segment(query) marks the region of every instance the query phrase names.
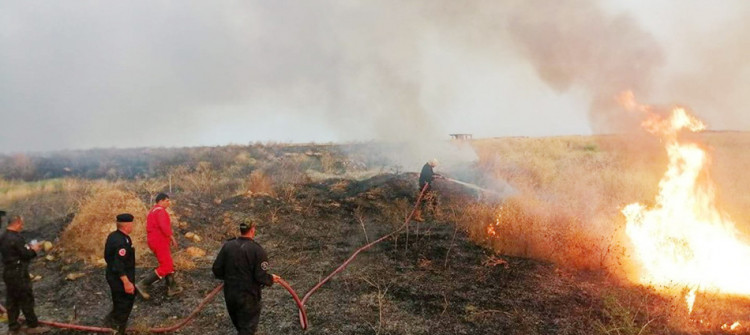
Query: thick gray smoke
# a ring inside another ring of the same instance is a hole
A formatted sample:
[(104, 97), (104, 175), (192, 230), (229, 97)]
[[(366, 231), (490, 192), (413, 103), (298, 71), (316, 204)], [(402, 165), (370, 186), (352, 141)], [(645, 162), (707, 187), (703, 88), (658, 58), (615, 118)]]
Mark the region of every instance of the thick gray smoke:
[[(727, 1), (721, 6), (731, 8), (710, 21), (715, 27), (700, 26), (700, 17), (707, 9), (673, 0), (634, 2), (628, 8), (615, 1), (571, 0), (374, 1), (358, 2), (328, 0), (207, 2), (131, 1), (117, 3), (84, 1), (39, 3), (13, 0), (0, 2), (0, 153), (73, 148), (208, 145), (262, 141), (331, 141), (386, 140), (408, 143), (409, 153), (419, 163), (443, 153), (432, 150), (452, 132), (466, 132), (481, 136), (537, 136), (619, 131), (629, 124), (613, 106), (613, 95), (630, 88), (642, 102), (652, 98), (695, 105), (696, 112), (710, 113), (714, 128), (750, 128), (744, 109), (750, 72), (743, 56), (748, 47), (747, 2)], [(644, 14), (655, 10), (663, 15), (658, 20)]]
[(570, 0), (552, 2), (537, 0), (523, 2), (509, 22), (509, 30), (525, 55), (535, 67), (540, 77), (557, 90), (562, 92), (578, 87), (589, 93), (592, 100), (589, 113), (593, 128), (600, 132), (620, 131), (632, 127), (625, 113), (617, 106), (613, 97), (625, 90), (632, 90), (638, 96), (650, 94), (654, 73), (663, 62), (662, 50), (652, 35), (640, 28), (630, 15), (607, 16), (597, 2)]

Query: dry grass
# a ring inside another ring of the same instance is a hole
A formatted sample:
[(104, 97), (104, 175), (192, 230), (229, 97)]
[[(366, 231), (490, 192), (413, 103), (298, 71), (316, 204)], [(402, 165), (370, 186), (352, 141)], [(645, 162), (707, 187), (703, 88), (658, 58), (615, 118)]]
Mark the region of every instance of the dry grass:
[[(619, 210), (626, 204), (637, 201), (648, 202), (657, 191), (658, 181), (666, 165), (660, 167), (658, 159), (631, 159), (630, 147), (621, 143), (618, 137), (556, 137), (552, 138), (514, 138), (476, 141), (475, 145), (480, 157), (479, 165), (486, 173), (509, 183), (518, 190), (518, 194), (506, 200), (502, 206), (496, 208), (479, 205), (469, 206), (462, 211), (465, 225), (480, 225), (469, 229), (478, 239), (483, 237), (494, 248), (502, 253), (547, 260), (580, 268), (599, 268), (608, 263), (619, 261), (602, 259), (618, 255), (610, 251), (617, 242), (612, 240), (623, 221)], [(496, 235), (489, 236), (487, 230), (491, 226)], [(649, 152), (640, 147), (641, 153)]]
[(59, 246), (65, 259), (78, 259), (90, 264), (102, 265), (100, 260), (103, 256), (104, 245), (108, 234), (116, 229), (115, 218), (117, 214), (126, 212), (135, 215), (134, 229), (131, 236), (134, 247), (141, 252), (136, 253), (137, 263), (145, 256), (143, 251), (148, 250), (146, 240), (145, 221), (148, 208), (135, 194), (110, 187), (100, 187), (92, 192), (83, 202), (79, 211), (73, 220), (65, 229), (60, 238)]
[[(639, 142), (624, 136), (602, 136), (588, 137), (572, 136), (547, 138), (509, 138), (480, 140), (472, 142), (479, 155), (478, 166), (488, 174), (513, 185), (519, 192), (500, 207), (471, 204), (462, 209), (458, 218), (478, 240), (483, 240), (497, 250), (503, 253), (548, 260), (581, 268), (622, 268), (623, 246), (627, 241), (621, 237), (624, 219), (620, 211), (625, 205), (635, 202), (651, 204), (658, 190), (658, 184), (667, 166), (666, 154), (661, 144), (655, 139), (647, 137)], [(735, 220), (741, 230), (750, 233), (750, 196), (746, 190), (750, 188), (750, 178), (744, 177), (744, 171), (750, 168), (750, 158), (742, 153), (750, 142), (750, 133), (710, 133), (697, 136), (695, 140), (707, 143), (709, 154), (713, 156), (711, 171), (719, 191), (719, 203)], [(496, 230), (497, 235), (489, 236), (487, 230), (490, 225)]]
[(274, 196), (273, 183), (270, 177), (263, 172), (259, 170), (254, 170), (249, 176), (246, 181), (244, 189), (244, 193), (255, 194), (266, 194)]
[(66, 191), (70, 192), (84, 188), (86, 183), (75, 179), (52, 179), (33, 182), (14, 181), (10, 181), (0, 178), (0, 205), (6, 206), (20, 200), (37, 196), (43, 194)]
[(80, 200), (85, 197), (96, 182), (77, 179), (67, 178), (65, 179), (56, 179), (33, 182), (7, 181), (0, 179), (0, 209), (6, 210), (13, 214), (18, 214), (23, 216), (26, 222), (26, 230), (32, 230), (41, 226), (69, 220), (70, 216), (77, 211), (80, 206)]
[(196, 264), (194, 260), (194, 257), (185, 252), (181, 252), (173, 252), (173, 260), (175, 269), (180, 271), (189, 270), (196, 268)]
[[(625, 221), (620, 211), (625, 205), (635, 202), (653, 204), (660, 180), (667, 167), (666, 153), (661, 143), (652, 138), (636, 142), (632, 138), (613, 136), (595, 137), (515, 138), (474, 141), (480, 158), (479, 165), (485, 172), (509, 183), (519, 191), (514, 197), (508, 198), (500, 205), (476, 204), (454, 204), (455, 220), (467, 229), (473, 238), (503, 254), (547, 260), (570, 267), (589, 269), (603, 269), (623, 279), (630, 265), (626, 251), (628, 240), (624, 234)], [(666, 329), (653, 329), (656, 323), (689, 332), (695, 329), (695, 316), (688, 315), (683, 300), (684, 292), (666, 296), (624, 289), (603, 294), (603, 319), (595, 325), (598, 332), (610, 334), (634, 334), (665, 333)], [(740, 231), (750, 236), (750, 180), (744, 172), (750, 167), (750, 158), (744, 152), (750, 143), (750, 133), (707, 133), (691, 136), (691, 140), (702, 143), (711, 158), (708, 174), (716, 184), (718, 208), (729, 214)], [(704, 307), (695, 309), (702, 319), (722, 320), (722, 316), (712, 315), (734, 310), (723, 296), (715, 301), (704, 298)], [(723, 316), (730, 323), (745, 316)], [(701, 324), (697, 328), (716, 329), (718, 325)]]

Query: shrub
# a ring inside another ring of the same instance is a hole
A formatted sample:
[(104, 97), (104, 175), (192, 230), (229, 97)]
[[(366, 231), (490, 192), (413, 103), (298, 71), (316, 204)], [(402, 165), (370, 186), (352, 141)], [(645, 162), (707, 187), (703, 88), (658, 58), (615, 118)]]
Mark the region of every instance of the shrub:
[(256, 193), (254, 194), (263, 193), (268, 194), (272, 196), (274, 195), (273, 187), (271, 179), (266, 174), (259, 170), (255, 170), (250, 174), (245, 183), (245, 193)]
[(100, 261), (103, 257), (105, 241), (108, 234), (116, 229), (115, 218), (117, 214), (126, 212), (133, 214), (135, 218), (133, 231), (130, 236), (134, 247), (139, 251), (135, 255), (138, 263), (147, 249), (145, 225), (148, 208), (134, 193), (126, 192), (106, 186), (101, 186), (85, 199), (79, 211), (73, 220), (64, 230), (60, 238), (59, 246), (65, 259), (77, 259), (92, 264), (103, 265)]

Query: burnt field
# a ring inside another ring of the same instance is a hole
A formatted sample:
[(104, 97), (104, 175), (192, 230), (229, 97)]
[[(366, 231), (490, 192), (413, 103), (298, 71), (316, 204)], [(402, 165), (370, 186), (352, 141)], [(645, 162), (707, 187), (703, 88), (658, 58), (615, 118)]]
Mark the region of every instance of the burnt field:
[[(411, 222), (407, 229), (359, 254), (351, 264), (313, 294), (306, 305), (311, 328), (301, 331), (295, 303), (281, 286), (266, 287), (259, 334), (678, 334), (721, 333), (723, 324), (749, 319), (750, 300), (701, 294), (692, 315), (685, 310), (681, 296), (660, 295), (652, 289), (630, 284), (618, 270), (617, 219), (613, 215), (611, 232), (582, 233), (578, 227), (590, 218), (577, 199), (562, 207), (551, 207), (562, 199), (555, 189), (565, 182), (548, 176), (549, 171), (529, 167), (547, 164), (517, 160), (508, 149), (529, 151), (539, 144), (518, 145), (524, 139), (513, 139), (490, 148), (488, 142), (476, 142), (479, 161), (455, 171), (438, 171), (486, 186), (487, 170), (499, 175), (520, 192), (504, 198), (479, 197), (476, 191), (441, 180), (435, 184), (441, 195), (440, 214), (427, 216), (426, 223)], [(186, 290), (180, 296), (165, 298), (163, 283), (154, 284), (152, 301), (137, 300), (129, 323), (135, 331), (175, 324), (193, 310), (208, 292), (221, 283), (212, 277), (210, 266), (223, 241), (235, 235), (238, 222), (249, 216), (260, 220), (257, 240), (269, 254), (273, 272), (283, 277), (302, 296), (360, 247), (401, 227), (413, 207), (417, 192), (417, 174), (398, 168), (382, 168), (381, 158), (368, 147), (257, 145), (213, 148), (179, 149), (179, 155), (167, 149), (146, 154), (133, 166), (115, 152), (107, 153), (109, 159), (76, 167), (41, 165), (42, 157), (6, 157), (1, 166), (14, 166), (7, 161), (26, 162), (28, 181), (3, 180), (1, 206), (27, 217), (26, 237), (52, 241), (55, 247), (32, 262), (37, 313), (42, 320), (98, 326), (112, 305), (96, 247), (89, 252), (76, 243), (104, 246), (99, 237), (114, 227), (112, 218), (135, 199), (146, 207), (157, 192), (172, 190), (174, 224), (180, 246), (175, 255), (179, 279)], [(619, 155), (613, 145), (575, 137), (543, 145), (565, 151), (556, 153), (556, 173), (564, 177), (574, 166), (569, 157), (585, 158), (577, 164), (617, 165)], [(224, 306), (221, 293), (177, 334), (230, 334), (234, 332)], [(149, 270), (155, 261), (147, 248), (139, 247), (137, 277)], [(632, 173), (649, 174), (644, 167), (653, 160), (631, 161)], [(594, 197), (610, 205), (618, 202), (601, 195)], [(74, 334), (78, 332), (54, 329), (54, 334)], [(506, 158), (498, 163), (491, 150)], [(112, 199), (94, 207), (96, 199)]]

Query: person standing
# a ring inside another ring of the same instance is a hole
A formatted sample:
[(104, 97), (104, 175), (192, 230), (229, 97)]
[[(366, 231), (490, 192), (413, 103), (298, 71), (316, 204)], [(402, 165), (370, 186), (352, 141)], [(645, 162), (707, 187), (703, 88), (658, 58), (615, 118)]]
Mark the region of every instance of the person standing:
[(183, 289), (176, 282), (174, 276), (174, 265), (170, 247), (178, 247), (176, 239), (173, 234), (170, 217), (167, 210), (171, 205), (171, 201), (168, 195), (164, 193), (159, 193), (155, 199), (155, 204), (148, 213), (146, 225), (147, 237), (147, 243), (150, 249), (155, 255), (159, 264), (156, 269), (141, 280), (136, 283), (136, 288), (139, 294), (146, 300), (150, 299), (150, 295), (146, 290), (148, 286), (161, 279), (164, 278), (167, 286), (167, 296), (173, 296), (181, 293)]
[(26, 334), (36, 334), (46, 332), (49, 328), (40, 326), (34, 310), (34, 298), (32, 285), (28, 269), (30, 262), (37, 254), (41, 247), (39, 244), (26, 244), (25, 240), (20, 233), (24, 227), (24, 221), (21, 216), (15, 215), (10, 217), (6, 230), (0, 238), (0, 252), (3, 264), (3, 277), (6, 287), (6, 300), (8, 320), (8, 328), (11, 333), (16, 333), (20, 331), (21, 325), (18, 320), (21, 310), (26, 318), (26, 325), (30, 328), (26, 329)]
[[(434, 172), (434, 168), (438, 165), (438, 159), (432, 159), (425, 164), (420, 172), (419, 181), (419, 191), (418, 195), (422, 194), (422, 201), (417, 208), (414, 217), (415, 221), (423, 222), (424, 220), (422, 214), (427, 204), (431, 210), (432, 208), (433, 215), (437, 212), (438, 198), (437, 192), (433, 191), (432, 184), (435, 178), (442, 178), (441, 175)], [(424, 188), (424, 193), (421, 193)], [(425, 184), (427, 188), (425, 189)]]
[(130, 235), (133, 229), (134, 216), (128, 213), (124, 213), (116, 216), (117, 230), (108, 235), (105, 245), (104, 258), (107, 264), (105, 276), (110, 288), (113, 305), (111, 312), (105, 318), (105, 324), (117, 330), (118, 334), (125, 334), (128, 319), (134, 304), (135, 296), (135, 287), (133, 283), (135, 280), (135, 250), (132, 245), (132, 241)]
[(272, 286), (274, 282), (278, 282), (279, 277), (267, 272), (270, 268), (266, 252), (254, 239), (256, 232), (256, 223), (248, 220), (240, 224), (240, 237), (231, 239), (224, 243), (213, 264), (212, 270), (216, 278), (224, 281), (224, 293), (227, 310), (231, 320), (239, 335), (250, 335), (255, 334), (259, 321), (261, 309), (261, 289), (266, 286)]

